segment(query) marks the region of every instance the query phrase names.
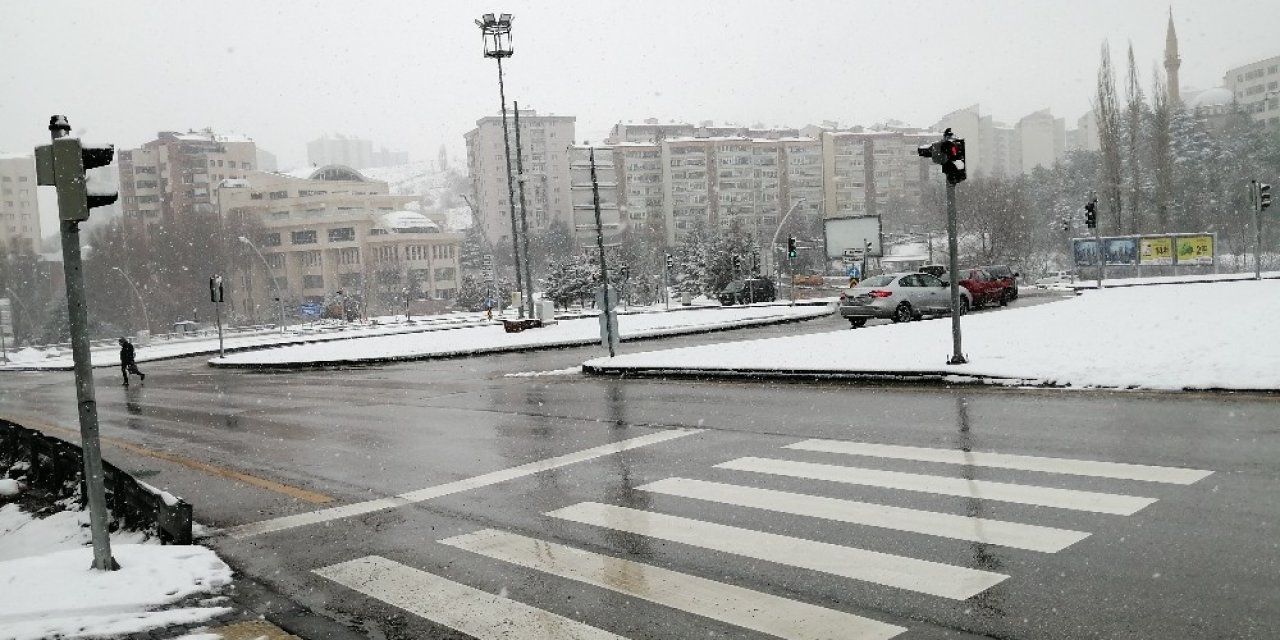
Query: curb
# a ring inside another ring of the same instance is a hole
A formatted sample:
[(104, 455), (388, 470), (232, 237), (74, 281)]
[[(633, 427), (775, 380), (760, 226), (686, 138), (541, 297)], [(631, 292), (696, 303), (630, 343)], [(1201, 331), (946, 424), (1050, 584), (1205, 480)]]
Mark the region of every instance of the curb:
[[(561, 342), (530, 345), (496, 347), (411, 355), (378, 357), (349, 360), (240, 364), (217, 363), (211, 360), (208, 364), (213, 368), (263, 370), (295, 370), (342, 367), (353, 367), (405, 362), (452, 359), (500, 353), (518, 353), (596, 345), (600, 343), (600, 338), (592, 338), (569, 340)], [(826, 314), (806, 317), (777, 317), (761, 319), (756, 321), (728, 326), (710, 326), (681, 330), (660, 330), (645, 335), (622, 337), (619, 342), (636, 342), (676, 336), (707, 334), (740, 329), (800, 322), (826, 317)]]

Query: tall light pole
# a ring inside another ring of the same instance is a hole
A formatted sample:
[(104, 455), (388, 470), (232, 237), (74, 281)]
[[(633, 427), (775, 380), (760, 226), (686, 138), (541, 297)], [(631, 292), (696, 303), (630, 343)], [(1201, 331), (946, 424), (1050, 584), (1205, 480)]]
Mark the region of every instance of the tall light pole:
[(144, 319), (144, 329), (149, 330), (150, 326), (149, 321), (149, 317), (145, 305), (145, 301), (136, 285), (128, 275), (119, 266), (113, 266), (112, 269), (120, 273), (130, 285), (138, 299)]
[[(781, 230), (789, 218), (798, 208), (802, 204), (807, 200), (803, 197), (799, 197), (792, 205), (780, 221), (770, 242), (769, 247), (769, 258), (774, 264), (779, 286), (781, 283), (781, 265), (776, 259), (776, 243)], [(791, 286), (794, 287), (794, 281)]]
[(284, 301), (275, 278), (272, 272), (270, 265), (256, 245), (244, 236), (238, 236), (239, 241), (250, 246), (262, 261), (268, 277), (274, 290), (279, 303), (280, 327), (281, 334), (285, 333), (285, 320)]
[[(512, 235), (513, 256), (516, 275), (516, 284), (523, 298), (525, 294), (525, 286), (521, 268), (521, 257), (516, 213), (515, 190), (511, 159), (510, 136), (508, 128), (502, 65), (502, 59), (513, 56), (510, 31), (513, 18), (512, 14), (502, 13), (496, 19), (494, 13), (487, 13), (474, 22), (480, 27), (484, 41), (484, 56), (497, 60), (503, 134)], [(525, 318), (524, 304), (519, 307), (519, 318)]]

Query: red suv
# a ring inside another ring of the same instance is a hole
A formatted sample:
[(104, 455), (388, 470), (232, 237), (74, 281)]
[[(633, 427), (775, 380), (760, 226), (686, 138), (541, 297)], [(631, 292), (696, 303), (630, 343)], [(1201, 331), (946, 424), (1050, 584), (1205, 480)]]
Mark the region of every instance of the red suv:
[(986, 269), (976, 268), (959, 271), (960, 279), (959, 284), (969, 291), (972, 297), (972, 302), (974, 309), (989, 304), (999, 304), (1003, 306), (1009, 302), (1008, 289), (1004, 280), (995, 278)]

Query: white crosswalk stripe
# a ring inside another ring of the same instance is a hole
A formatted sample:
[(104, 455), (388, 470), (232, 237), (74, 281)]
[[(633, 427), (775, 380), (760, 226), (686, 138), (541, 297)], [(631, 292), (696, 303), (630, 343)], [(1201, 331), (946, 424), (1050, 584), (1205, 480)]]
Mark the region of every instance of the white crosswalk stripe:
[(378, 556), (369, 556), (319, 569), (313, 572), (346, 587), (425, 618), (483, 640), (545, 640), (549, 638), (576, 640), (619, 640), (623, 637), (553, 613), (479, 590)]
[(1212, 471), (1193, 469), (1085, 460), (928, 448), (828, 440), (812, 439), (788, 445), (784, 448), (799, 450), (906, 460), (987, 467), (1117, 479), (1188, 485), (1210, 475)]
[(738, 555), (957, 600), (969, 598), (1006, 579), (1007, 575), (838, 545), (599, 503), (585, 502), (550, 512), (546, 515), (567, 520)]
[(846, 500), (682, 478), (669, 478), (642, 486), (636, 489), (656, 493), (836, 521), (1051, 553), (1059, 551), (1087, 537), (1088, 533), (1083, 532)]
[(1155, 502), (1153, 498), (977, 480), (898, 472), (785, 460), (746, 457), (715, 465), (718, 468), (928, 493), (1119, 515), (1131, 515)]
[(852, 640), (881, 640), (891, 638), (907, 630), (901, 627), (675, 571), (510, 533), (489, 529), (444, 539), (441, 543), (506, 562), (606, 589), (740, 627), (791, 640), (818, 640), (836, 638)]

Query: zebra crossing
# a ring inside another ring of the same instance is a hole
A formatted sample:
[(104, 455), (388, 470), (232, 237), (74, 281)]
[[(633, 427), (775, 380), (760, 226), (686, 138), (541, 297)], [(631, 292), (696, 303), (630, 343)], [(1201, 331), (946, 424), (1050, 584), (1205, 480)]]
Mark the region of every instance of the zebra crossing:
[[(1066, 476), (1188, 486), (1208, 476), (1212, 471), (1120, 463), (827, 440), (806, 440), (781, 447), (780, 455), (807, 451), (838, 456), (842, 464), (819, 463), (776, 457), (741, 457), (710, 466), (708, 473), (753, 478), (753, 485), (673, 476), (636, 487), (636, 491), (697, 501), (716, 508), (801, 516), (831, 527), (853, 524), (889, 532), (1001, 546), (1044, 554), (1062, 553), (1092, 533), (1030, 523), (969, 516), (797, 492), (794, 487), (868, 486), (890, 491), (1001, 502), (1096, 514), (1098, 518), (1129, 517), (1158, 501), (1152, 497), (1041, 486), (1036, 478)], [(467, 552), (475, 561), (512, 565), (770, 636), (800, 640), (825, 638), (888, 639), (909, 631), (907, 627), (642, 562), (492, 527), (440, 539), (440, 545)], [(1008, 574), (889, 553), (633, 507), (586, 501), (546, 511), (547, 518), (619, 534), (627, 534), (881, 587), (956, 601), (968, 600), (1011, 578)], [(315, 570), (317, 575), (452, 629), (483, 639), (614, 638), (623, 637), (593, 625), (377, 556), (369, 556)], [(1000, 469), (1028, 482), (999, 482), (925, 473), (909, 473), (856, 466), (865, 458)], [(788, 490), (758, 486), (785, 479)]]

